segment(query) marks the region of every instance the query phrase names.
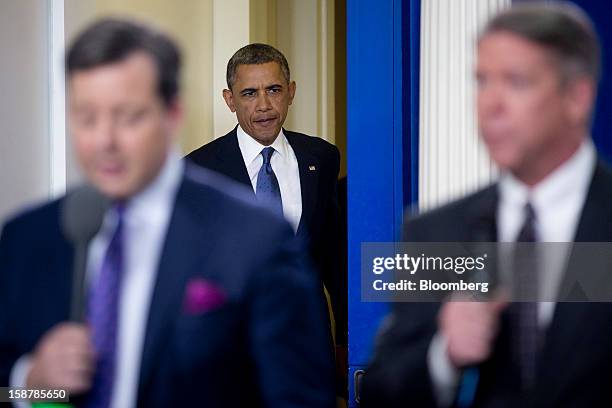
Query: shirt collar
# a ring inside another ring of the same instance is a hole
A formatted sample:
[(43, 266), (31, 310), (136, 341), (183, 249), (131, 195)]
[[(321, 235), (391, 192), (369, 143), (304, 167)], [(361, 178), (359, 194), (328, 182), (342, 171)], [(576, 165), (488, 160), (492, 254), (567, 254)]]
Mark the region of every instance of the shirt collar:
[(167, 156), (164, 165), (154, 180), (147, 186), (128, 201), (125, 215), (128, 220), (142, 220), (155, 222), (163, 220), (169, 213), (177, 191), (181, 183), (184, 167), (184, 163), (179, 152), (177, 147), (173, 147)]
[(500, 198), (505, 204), (523, 207), (529, 199), (535, 209), (536, 213), (544, 209), (553, 207), (557, 204), (563, 202), (566, 197), (578, 194), (586, 194), (595, 167), (596, 157), (595, 149), (591, 138), (586, 138), (575, 153), (565, 162), (538, 184), (530, 188), (509, 172), (505, 172), (501, 175), (499, 183)]
[[(238, 143), (245, 163), (247, 167), (259, 156), (262, 150), (266, 147), (260, 143), (254, 138), (249, 135), (238, 124), (237, 133)], [(274, 148), (274, 150), (282, 156), (287, 156), (288, 152), (288, 143), (282, 127), (279, 134), (270, 146)]]

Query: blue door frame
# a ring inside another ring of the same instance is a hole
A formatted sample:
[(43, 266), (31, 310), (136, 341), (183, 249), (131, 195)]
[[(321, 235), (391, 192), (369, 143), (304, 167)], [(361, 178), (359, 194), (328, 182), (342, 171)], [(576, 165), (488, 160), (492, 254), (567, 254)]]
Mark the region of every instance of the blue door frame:
[(418, 138), (418, 73), (420, 0), (347, 0), (347, 109), (348, 215), (349, 296), (349, 406), (356, 407), (354, 377), (355, 371), (364, 369), (370, 357), (374, 336), (381, 319), (387, 311), (387, 305), (360, 302), (360, 247), (362, 242), (394, 241), (399, 235), (404, 206), (417, 200)]

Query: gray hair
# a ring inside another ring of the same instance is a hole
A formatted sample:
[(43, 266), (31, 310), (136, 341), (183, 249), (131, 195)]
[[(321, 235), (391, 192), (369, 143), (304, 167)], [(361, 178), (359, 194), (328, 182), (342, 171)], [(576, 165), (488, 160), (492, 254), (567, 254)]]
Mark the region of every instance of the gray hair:
[(549, 50), (556, 59), (564, 82), (580, 76), (586, 76), (598, 82), (600, 74), (600, 48), (599, 41), (592, 22), (586, 14), (579, 7), (567, 2), (535, 2), (516, 5), (500, 13), (491, 20), (480, 35), (479, 40), (490, 34), (500, 32), (510, 32), (537, 44)]
[(227, 64), (226, 79), (228, 87), (231, 90), (236, 78), (236, 74), (237, 70), (240, 65), (256, 65), (272, 62), (276, 62), (280, 67), (283, 75), (288, 84), (290, 80), (290, 71), (288, 63), (284, 55), (278, 50), (270, 45), (259, 43), (254, 43), (243, 47), (236, 51)]

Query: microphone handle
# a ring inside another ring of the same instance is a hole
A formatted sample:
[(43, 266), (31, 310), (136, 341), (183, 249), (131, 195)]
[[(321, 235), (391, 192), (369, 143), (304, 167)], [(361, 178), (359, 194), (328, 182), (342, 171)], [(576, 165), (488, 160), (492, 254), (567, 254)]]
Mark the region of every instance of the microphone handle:
[(475, 366), (471, 366), (464, 369), (460, 379), (457, 397), (457, 408), (470, 408), (474, 402), (480, 374), (479, 368)]
[(79, 242), (75, 245), (75, 249), (73, 271), (72, 294), (71, 299), (70, 320), (76, 322), (83, 323), (85, 320), (85, 282), (87, 266), (87, 256), (88, 242), (84, 241), (85, 242)]

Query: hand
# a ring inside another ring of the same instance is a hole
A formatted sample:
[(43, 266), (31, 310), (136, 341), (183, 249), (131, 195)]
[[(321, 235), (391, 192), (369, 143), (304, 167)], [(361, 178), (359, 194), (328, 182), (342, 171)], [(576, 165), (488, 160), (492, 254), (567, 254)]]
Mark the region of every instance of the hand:
[(60, 323), (45, 334), (38, 344), (34, 353), (30, 370), (27, 376), (26, 383), (28, 388), (57, 388), (66, 389), (69, 394), (78, 394), (86, 392), (90, 389), (95, 366), (95, 359), (94, 350), (91, 343), (89, 329), (84, 324), (70, 323)]
[(505, 298), (499, 297), (489, 302), (467, 301), (451, 301), (444, 304), (439, 315), (439, 325), (441, 333), (447, 341), (447, 354), (452, 364), (458, 368), (480, 363), (488, 358), (492, 350), (492, 345), (497, 335), (499, 327), (499, 316), (508, 303)]

